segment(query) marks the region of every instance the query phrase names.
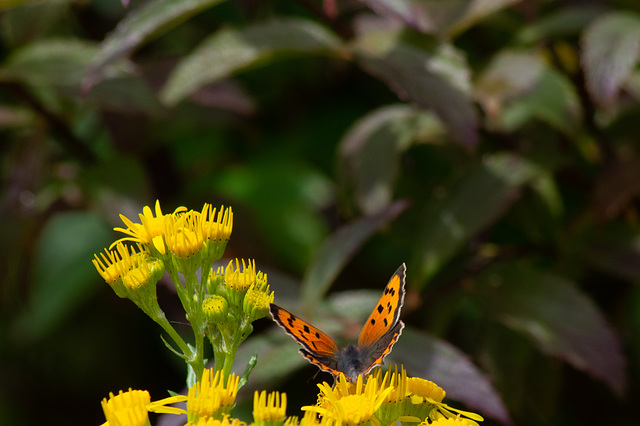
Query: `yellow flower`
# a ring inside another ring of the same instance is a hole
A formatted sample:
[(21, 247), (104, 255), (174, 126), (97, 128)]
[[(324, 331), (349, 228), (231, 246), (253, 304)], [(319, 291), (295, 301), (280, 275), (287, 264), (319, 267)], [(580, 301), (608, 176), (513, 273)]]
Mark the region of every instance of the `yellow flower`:
[(154, 310), (158, 309), (156, 297), (155, 285), (165, 272), (163, 262), (151, 256), (145, 247), (138, 245), (138, 252), (122, 243), (117, 243), (115, 251), (105, 251), (101, 259), (94, 255), (93, 263), (99, 273), (114, 290), (119, 297), (130, 299), (146, 312), (150, 309)]
[(420, 378), (416, 377), (408, 378), (407, 387), (408, 391), (414, 396), (421, 398), (429, 398), (437, 402), (441, 402), (446, 395), (445, 391), (434, 383), (430, 381)]
[(175, 256), (180, 259), (186, 259), (198, 253), (203, 249), (204, 237), (201, 230), (200, 219), (200, 213), (192, 210), (185, 213), (176, 213), (172, 215), (165, 220), (164, 238), (168, 249)]
[(243, 258), (242, 263), (242, 272), (240, 269), (239, 262), (236, 258), (236, 268), (233, 267), (233, 261), (230, 261), (224, 272), (225, 284), (227, 288), (238, 291), (243, 291), (248, 289), (251, 285), (255, 283), (256, 279), (255, 261), (249, 261), (247, 266)]
[(211, 205), (206, 202), (201, 213), (202, 221), (202, 232), (206, 240), (228, 240), (232, 231), (233, 225), (233, 213), (231, 208), (224, 209), (224, 206), (221, 207), (216, 217), (216, 208), (211, 209)]
[(189, 421), (193, 422), (203, 417), (214, 417), (219, 419), (223, 418), (224, 414), (228, 414), (234, 404), (238, 389), (239, 379), (235, 374), (231, 374), (228, 380), (224, 380), (222, 371), (218, 371), (214, 373), (213, 369), (205, 369), (201, 380), (189, 389), (188, 395), (187, 408), (189, 415)]
[(285, 422), (285, 426), (333, 426), (337, 424), (334, 419), (327, 417), (320, 416), (315, 412), (310, 411), (306, 411), (302, 419), (297, 419), (299, 418), (294, 416), (288, 418)]
[(205, 204), (200, 215), (201, 219), (200, 226), (204, 241), (204, 248), (202, 254), (204, 264), (209, 265), (221, 258), (227, 243), (230, 237), (233, 225), (233, 213), (230, 207), (226, 209), (222, 206), (216, 215), (216, 208), (212, 209), (210, 204)]
[(148, 412), (153, 412), (175, 414), (186, 414), (186, 411), (178, 408), (165, 406), (177, 402), (185, 401), (186, 397), (181, 395), (167, 398), (151, 403), (149, 392), (142, 390), (132, 390), (131, 388), (126, 392), (120, 391), (118, 395), (109, 394), (109, 399), (104, 398), (101, 404), (107, 421), (103, 426), (142, 426), (148, 424)]
[(115, 251), (105, 249), (105, 253), (100, 253), (101, 258), (94, 254), (95, 259), (91, 260), (98, 272), (106, 282), (110, 285), (121, 279), (119, 268), (115, 265), (122, 260)]
[(459, 419), (461, 415), (465, 416), (464, 423), (456, 423), (458, 424), (477, 425), (476, 421), (484, 421), (483, 417), (475, 413), (456, 409), (447, 405), (442, 402), (446, 394), (444, 390), (432, 382), (424, 379), (414, 377), (408, 379), (407, 386), (412, 407), (408, 405), (406, 409), (407, 414), (413, 416), (421, 418), (428, 418), (433, 421), (443, 419)]
[(339, 424), (354, 425), (359, 425), (365, 423), (375, 425), (379, 425), (380, 423), (374, 414), (380, 407), (393, 388), (382, 389), (375, 378), (371, 377), (368, 379), (366, 385), (363, 385), (363, 378), (359, 375), (354, 389), (345, 383), (347, 379), (341, 374), (335, 386), (336, 389), (332, 389), (326, 382), (318, 385), (322, 394), (318, 398), (322, 400), (322, 406), (313, 406), (301, 407), (305, 411), (314, 411), (325, 417), (333, 419)]
[(269, 292), (269, 287), (266, 283), (266, 275), (259, 271), (256, 277), (256, 281), (248, 290), (243, 300), (243, 312), (249, 316), (249, 323), (264, 317), (269, 313), (269, 306), (274, 300), (274, 291)]
[(254, 397), (253, 413), (255, 424), (257, 426), (274, 426), (284, 424), (286, 413), (287, 398), (285, 393), (273, 392), (267, 395), (266, 391), (259, 392), (255, 390)]
[(227, 322), (229, 318), (228, 305), (227, 301), (222, 297), (217, 295), (207, 296), (202, 305), (202, 308), (209, 323), (213, 325)]
[(419, 426), (433, 425), (440, 426), (462, 426), (471, 425), (476, 422), (471, 422), (458, 416), (454, 418), (442, 418), (437, 420), (430, 423), (423, 422)]
[[(116, 241), (112, 246), (123, 241), (131, 241), (146, 245), (151, 245), (162, 254), (166, 252), (163, 238), (165, 230), (165, 220), (172, 215), (164, 215), (161, 210), (159, 200), (156, 200), (155, 211), (155, 217), (149, 206), (143, 207), (143, 213), (138, 215), (141, 223), (135, 223), (123, 215), (119, 215), (121, 219), (127, 227), (126, 229), (117, 227), (113, 229), (128, 235), (130, 235)], [(175, 209), (174, 213), (186, 211), (186, 207), (181, 206)]]
[(209, 417), (205, 417), (201, 418), (195, 423), (191, 422), (187, 423), (186, 426), (248, 426), (245, 422), (240, 421), (239, 419), (231, 418), (226, 414), (222, 420)]
[(372, 375), (378, 382), (381, 387), (384, 388), (390, 387), (394, 389), (392, 391), (385, 400), (385, 403), (395, 403), (401, 401), (407, 397), (409, 392), (408, 387), (408, 380), (406, 373), (406, 371), (403, 366), (399, 367), (402, 368), (398, 374), (397, 365), (392, 373), (390, 366), (382, 376), (384, 370), (380, 368), (376, 369)]
[(400, 373), (395, 366), (393, 372), (390, 366), (383, 375), (384, 370), (380, 368), (376, 369), (371, 376), (378, 382), (382, 389), (391, 388), (392, 390), (388, 395), (375, 416), (385, 425), (393, 423), (398, 420), (405, 422), (420, 422), (424, 417), (411, 416), (413, 407), (409, 398), (409, 392), (407, 388), (408, 380), (405, 369), (401, 366)]
[[(236, 258), (235, 268), (232, 260), (224, 270), (224, 285), (214, 290), (225, 297), (230, 304), (242, 308), (244, 297), (250, 287), (255, 284), (258, 278), (266, 284), (266, 277), (262, 274), (256, 274), (255, 261), (249, 261), (246, 264), (242, 259), (242, 268), (240, 268), (240, 262)], [(216, 275), (222, 274), (222, 268), (218, 268)], [(209, 282), (217, 281), (215, 278)]]

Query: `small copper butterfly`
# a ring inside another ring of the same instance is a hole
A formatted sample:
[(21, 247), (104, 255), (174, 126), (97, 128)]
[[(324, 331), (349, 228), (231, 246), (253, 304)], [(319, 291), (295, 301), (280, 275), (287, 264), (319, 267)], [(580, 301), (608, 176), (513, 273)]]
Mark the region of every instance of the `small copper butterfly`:
[(308, 361), (323, 370), (330, 373), (336, 377), (342, 372), (350, 381), (355, 382), (360, 374), (366, 374), (374, 367), (382, 364), (385, 356), (389, 354), (401, 334), (405, 324), (399, 320), (400, 312), (404, 302), (406, 266), (402, 264), (392, 276), (385, 288), (382, 295), (361, 331), (356, 345), (349, 345), (343, 348), (339, 348), (333, 339), (315, 327), (275, 304), (270, 304), (270, 311), (273, 318), (283, 329), (303, 347), (299, 351)]

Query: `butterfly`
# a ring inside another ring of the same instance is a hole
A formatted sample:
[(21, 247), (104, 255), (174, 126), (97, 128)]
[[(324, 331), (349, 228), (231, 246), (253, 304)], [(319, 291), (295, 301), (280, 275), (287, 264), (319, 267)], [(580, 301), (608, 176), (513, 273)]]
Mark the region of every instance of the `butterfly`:
[(404, 262), (395, 272), (387, 284), (382, 295), (361, 331), (357, 343), (341, 348), (330, 337), (320, 330), (275, 304), (270, 304), (270, 312), (274, 320), (295, 340), (304, 347), (298, 350), (309, 362), (336, 377), (342, 372), (349, 381), (356, 382), (358, 375), (366, 375), (374, 367), (383, 363), (383, 359), (390, 353), (394, 345), (400, 336), (405, 324), (399, 320), (400, 312), (404, 302), (405, 288), (406, 267)]

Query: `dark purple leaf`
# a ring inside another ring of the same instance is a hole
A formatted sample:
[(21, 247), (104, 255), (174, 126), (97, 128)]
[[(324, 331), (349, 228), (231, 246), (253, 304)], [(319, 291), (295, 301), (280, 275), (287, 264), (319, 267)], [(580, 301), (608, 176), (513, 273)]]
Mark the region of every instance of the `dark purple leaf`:
[(161, 94), (162, 101), (169, 105), (173, 105), (207, 85), (230, 76), (240, 70), (276, 57), (284, 53), (315, 54), (332, 52), (336, 54), (340, 45), (340, 40), (328, 30), (312, 21), (299, 19), (281, 19), (253, 25), (240, 30), (232, 29), (221, 30), (206, 39), (188, 56), (178, 65), (163, 88)]
[(493, 316), (507, 326), (526, 335), (544, 352), (565, 360), (576, 368), (585, 371), (605, 383), (619, 395), (623, 395), (627, 387), (626, 363), (619, 338), (590, 299), (569, 281), (563, 277), (538, 270), (520, 263), (504, 263), (491, 268), (478, 277), (473, 289), (476, 300)]
[(152, 39), (165, 33), (197, 13), (223, 1), (224, 0), (150, 0), (137, 9), (133, 10), (120, 22), (116, 28), (104, 41), (98, 54), (94, 59), (85, 76), (83, 83), (83, 88), (86, 92), (95, 84), (101, 80), (107, 72), (111, 64), (127, 56), (138, 47)]
[[(477, 114), (470, 97), (460, 89), (461, 84), (456, 84), (450, 77), (453, 73), (450, 68), (445, 74), (437, 70), (445, 61), (426, 51), (402, 44), (394, 40), (381, 43), (380, 38), (371, 37), (371, 40), (364, 40), (354, 49), (355, 61), (373, 75), (384, 81), (403, 99), (411, 101), (421, 107), (433, 110), (445, 124), (453, 139), (464, 146), (471, 148), (477, 144)], [(463, 74), (467, 66), (456, 64), (459, 74)]]
[(407, 327), (396, 344), (390, 357), (395, 361), (402, 364), (406, 368), (409, 375), (421, 377), (434, 382), (445, 390), (447, 396), (462, 402), (471, 409), (499, 421), (504, 424), (511, 424), (511, 419), (501, 398), (485, 374), (474, 365), (467, 355), (448, 343), (425, 334), (417, 332)]

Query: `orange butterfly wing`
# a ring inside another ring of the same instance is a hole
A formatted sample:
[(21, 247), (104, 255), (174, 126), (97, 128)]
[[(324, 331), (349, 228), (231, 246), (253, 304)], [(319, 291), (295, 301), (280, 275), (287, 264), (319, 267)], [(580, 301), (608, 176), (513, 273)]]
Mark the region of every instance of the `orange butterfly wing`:
[[(405, 291), (406, 265), (403, 263), (392, 276), (385, 288), (382, 295), (364, 326), (359, 336), (358, 345), (364, 347), (371, 347), (378, 344), (385, 334), (392, 331), (392, 339), (383, 339), (389, 340), (388, 345), (392, 346), (400, 335), (403, 327), (402, 321), (399, 323), (400, 312), (404, 302)], [(391, 350), (390, 346), (387, 351), (381, 356), (383, 357)], [(402, 326), (398, 326), (397, 324), (402, 324)]]
[(313, 362), (307, 355), (315, 354), (320, 357), (334, 357), (339, 348), (336, 344), (328, 335), (282, 308), (274, 304), (270, 304), (270, 311), (273, 318), (284, 330), (307, 350), (302, 354)]
[(366, 374), (374, 367), (382, 364), (385, 356), (389, 354), (401, 334), (404, 327), (403, 321), (399, 321), (400, 311), (404, 303), (406, 267), (403, 263), (393, 275), (384, 290), (382, 295), (361, 331), (358, 341), (358, 345), (352, 345), (339, 349), (335, 342), (326, 334), (282, 308), (274, 304), (270, 304), (270, 311), (273, 318), (285, 331), (304, 347), (300, 352), (307, 360), (321, 369), (337, 377), (342, 372), (352, 381), (356, 381), (358, 374)]

